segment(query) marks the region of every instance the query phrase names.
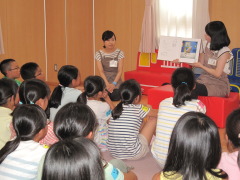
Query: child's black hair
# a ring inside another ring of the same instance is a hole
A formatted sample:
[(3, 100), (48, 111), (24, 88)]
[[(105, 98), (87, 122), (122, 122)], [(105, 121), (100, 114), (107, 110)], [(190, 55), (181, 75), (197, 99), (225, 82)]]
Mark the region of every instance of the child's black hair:
[(104, 91), (105, 85), (105, 83), (103, 79), (99, 76), (88, 76), (84, 81), (84, 90), (85, 90), (79, 97), (77, 101), (78, 102), (85, 104), (87, 103), (87, 97), (91, 97), (95, 96), (98, 92), (103, 91)]
[(219, 163), (221, 156), (221, 146), (219, 134), (218, 129), (215, 123), (209, 117), (202, 113), (198, 112), (188, 112), (183, 115), (180, 118), (177, 122), (172, 132), (169, 147), (167, 159), (163, 171), (165, 177), (169, 176), (168, 172), (172, 172), (170, 176), (177, 174), (182, 175), (182, 180), (191, 180), (196, 179), (200, 180), (207, 179), (206, 174), (208, 172), (214, 176), (220, 178), (226, 178), (227, 174), (220, 170), (219, 172), (213, 171)]
[[(226, 126), (226, 133), (228, 137), (228, 138), (234, 147), (235, 148), (240, 148), (240, 109), (236, 109), (227, 117)], [(238, 163), (240, 169), (240, 152), (239, 150), (238, 157)]]
[(21, 76), (24, 80), (36, 78), (35, 74), (36, 74), (37, 69), (39, 66), (37, 63), (33, 62), (29, 62), (25, 64), (21, 67), (20, 72)]
[(73, 79), (77, 79), (79, 73), (78, 69), (74, 66), (70, 65), (66, 65), (61, 67), (58, 73), (58, 76), (59, 84), (54, 90), (49, 101), (49, 108), (58, 108), (59, 105), (61, 105), (62, 94), (63, 92), (62, 88), (69, 87), (71, 84)]
[(213, 51), (219, 50), (224, 47), (227, 46), (229, 46), (230, 42), (230, 40), (225, 26), (223, 22), (219, 21), (211, 21), (213, 22), (209, 22), (205, 27), (205, 33), (211, 37), (210, 50), (215, 50)]
[(16, 62), (15, 61), (14, 59), (7, 59), (3, 60), (0, 64), (0, 70), (3, 75), (5, 76), (8, 74), (6, 73), (8, 69), (9, 70), (10, 70), (11, 64), (12, 62)]
[[(108, 30), (104, 32), (103, 32), (102, 36), (102, 40), (105, 41), (106, 41), (112, 38), (113, 37), (114, 37), (116, 41), (116, 35), (114, 34), (115, 33), (109, 30)], [(103, 48), (106, 48), (104, 44)]]
[(50, 93), (50, 90), (47, 84), (44, 82), (38, 79), (29, 79), (22, 82), (19, 88), (19, 94), (20, 102), (23, 104), (33, 104), (40, 99), (45, 99), (43, 98), (49, 97)]
[(64, 180), (68, 179), (75, 180), (79, 179), (90, 180), (104, 180), (104, 172), (102, 163), (101, 156), (99, 149), (96, 144), (92, 141), (83, 137), (72, 140), (62, 140), (51, 146), (46, 155), (43, 167), (43, 174), (42, 179), (47, 180), (54, 180), (52, 179)]
[(13, 118), (13, 126), (16, 133), (16, 137), (13, 141), (8, 141), (5, 145), (0, 151), (0, 165), (4, 160), (5, 158), (19, 146), (20, 141), (24, 141), (33, 140), (35, 136), (39, 133), (41, 129), (45, 128), (47, 121), (46, 113), (39, 106), (35, 105), (18, 105), (14, 110), (12, 114)]
[(193, 73), (191, 69), (183, 67), (175, 70), (172, 76), (171, 81), (172, 86), (174, 90), (173, 104), (175, 107), (179, 107), (183, 105), (185, 105), (185, 101), (190, 101), (192, 100), (191, 96), (191, 92), (193, 89), (195, 85), (195, 78)]
[(139, 84), (136, 80), (132, 79), (128, 80), (127, 80), (121, 84), (119, 88), (120, 98), (120, 103), (113, 109), (112, 114), (113, 119), (115, 119), (119, 118), (122, 113), (123, 109), (123, 104), (125, 105), (132, 104), (138, 95), (140, 99), (139, 100), (141, 99), (141, 88)]
[(18, 91), (18, 86), (16, 82), (14, 80), (6, 78), (2, 78), (4, 79), (0, 79), (0, 106), (7, 104), (9, 98), (13, 96), (14, 96), (14, 100)]
[(78, 137), (84, 137), (88, 136), (91, 131), (94, 135), (96, 129), (98, 125), (94, 112), (87, 105), (78, 103), (69, 103), (65, 105), (57, 112), (57, 113), (54, 120), (54, 132), (59, 139), (61, 140), (68, 139), (72, 139)]

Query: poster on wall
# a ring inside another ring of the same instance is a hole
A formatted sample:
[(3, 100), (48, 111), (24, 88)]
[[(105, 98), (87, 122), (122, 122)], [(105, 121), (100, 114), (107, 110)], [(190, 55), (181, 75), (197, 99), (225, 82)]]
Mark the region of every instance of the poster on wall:
[(199, 53), (201, 45), (201, 39), (183, 38), (179, 37), (161, 36), (160, 38), (158, 54), (158, 58), (159, 60), (163, 60), (172, 61), (176, 59), (179, 59), (180, 62), (193, 63), (198, 61)]
[(139, 66), (142, 67), (150, 67), (150, 62), (151, 58), (150, 57), (150, 53), (140, 53), (139, 58)]

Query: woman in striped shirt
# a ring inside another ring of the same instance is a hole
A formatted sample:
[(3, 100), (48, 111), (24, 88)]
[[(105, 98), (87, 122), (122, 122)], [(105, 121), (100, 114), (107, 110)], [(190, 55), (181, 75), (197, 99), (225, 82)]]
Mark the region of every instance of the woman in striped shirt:
[(105, 31), (102, 35), (103, 45), (103, 49), (100, 50), (96, 52), (95, 57), (98, 69), (100, 73), (100, 76), (104, 79), (107, 89), (110, 93), (109, 94), (111, 100), (113, 101), (117, 101), (120, 99), (119, 94), (118, 88), (122, 82), (121, 77), (123, 72), (123, 68), (124, 54), (120, 49), (116, 48), (115, 43), (116, 45), (116, 38), (115, 34), (111, 31)]

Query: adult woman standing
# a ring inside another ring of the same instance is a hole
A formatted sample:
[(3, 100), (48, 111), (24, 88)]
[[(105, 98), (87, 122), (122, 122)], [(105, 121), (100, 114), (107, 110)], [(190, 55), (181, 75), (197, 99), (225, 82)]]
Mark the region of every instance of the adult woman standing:
[(109, 95), (111, 100), (116, 101), (120, 99), (118, 88), (122, 82), (121, 78), (123, 71), (124, 52), (115, 47), (116, 42), (116, 38), (115, 34), (111, 31), (107, 30), (102, 35), (103, 45), (103, 49), (100, 50), (96, 52), (95, 57), (97, 64), (98, 69), (100, 73), (100, 76), (104, 79), (106, 86), (107, 90), (109, 91)]

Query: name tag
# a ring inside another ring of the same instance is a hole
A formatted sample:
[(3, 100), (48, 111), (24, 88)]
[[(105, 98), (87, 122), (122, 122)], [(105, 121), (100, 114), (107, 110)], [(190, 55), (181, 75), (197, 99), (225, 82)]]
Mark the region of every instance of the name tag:
[(118, 61), (112, 60), (111, 59), (109, 66), (112, 67), (117, 67), (118, 63)]
[(211, 65), (212, 65), (216, 66), (217, 60), (210, 58), (208, 60), (208, 64)]

